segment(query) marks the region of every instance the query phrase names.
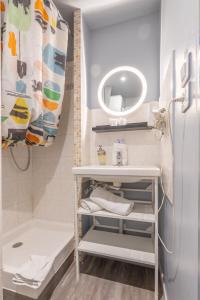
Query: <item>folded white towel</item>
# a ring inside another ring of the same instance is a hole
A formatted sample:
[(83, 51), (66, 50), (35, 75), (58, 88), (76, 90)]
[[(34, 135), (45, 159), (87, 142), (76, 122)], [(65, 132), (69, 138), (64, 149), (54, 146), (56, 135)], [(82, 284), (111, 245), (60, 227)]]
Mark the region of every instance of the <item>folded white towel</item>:
[(110, 212), (121, 215), (126, 215), (130, 214), (133, 209), (134, 203), (134, 202), (118, 196), (102, 188), (98, 187), (91, 193), (90, 198), (92, 201), (104, 209)]
[(92, 213), (92, 212), (96, 212), (102, 210), (102, 208), (97, 204), (92, 201), (88, 198), (84, 199), (81, 199), (80, 203), (81, 207), (87, 210)]
[(23, 285), (34, 288), (35, 289), (39, 288), (42, 283), (45, 279), (49, 272), (53, 264), (53, 260), (45, 256), (32, 255), (26, 263), (21, 266), (14, 276), (12, 280), (14, 284), (19, 285)]

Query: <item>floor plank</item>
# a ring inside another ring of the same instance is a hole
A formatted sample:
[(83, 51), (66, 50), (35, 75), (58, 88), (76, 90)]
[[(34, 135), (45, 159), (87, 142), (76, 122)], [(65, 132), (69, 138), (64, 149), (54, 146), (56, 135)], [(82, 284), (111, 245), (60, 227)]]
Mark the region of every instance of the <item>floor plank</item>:
[(52, 295), (51, 300), (154, 300), (154, 270), (130, 264), (95, 257), (87, 256), (81, 266), (81, 274), (79, 282), (76, 284), (75, 275), (75, 265), (73, 263)]

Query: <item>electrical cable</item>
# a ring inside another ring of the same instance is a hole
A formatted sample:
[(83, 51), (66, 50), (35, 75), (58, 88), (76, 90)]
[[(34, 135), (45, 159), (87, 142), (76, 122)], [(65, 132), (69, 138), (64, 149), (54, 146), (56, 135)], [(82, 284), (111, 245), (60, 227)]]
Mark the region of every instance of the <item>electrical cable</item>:
[(164, 189), (162, 176), (163, 172), (161, 167), (161, 178), (160, 179), (161, 187), (163, 195), (160, 207), (158, 209), (158, 214), (160, 212), (164, 204), (166, 196)]
[[(182, 146), (181, 148), (183, 149), (181, 153), (181, 187), (181, 197), (182, 201), (181, 202), (180, 217), (181, 215), (180, 220), (178, 228), (179, 228), (183, 227), (181, 225), (183, 221), (183, 197), (184, 193), (183, 188), (183, 165), (184, 149), (185, 131), (185, 126), (186, 118), (184, 117), (183, 125), (182, 142)], [(169, 282), (174, 282), (177, 276), (179, 267), (180, 267), (180, 260), (182, 240), (182, 231), (180, 231), (180, 236), (179, 240), (180, 240), (178, 251), (177, 251), (178, 253), (176, 257), (177, 263), (176, 269), (174, 275), (169, 277), (169, 275), (167, 278)], [(175, 220), (175, 215), (174, 218)]]
[[(158, 210), (158, 214), (159, 214), (165, 202), (166, 197), (167, 199), (166, 194), (164, 188), (162, 176), (163, 173), (161, 168), (161, 187), (163, 195), (162, 201), (160, 206)], [(158, 231), (158, 237), (161, 243), (168, 254), (172, 254), (175, 252), (172, 250), (168, 249), (168, 248), (165, 244)], [(173, 234), (173, 243), (174, 245), (175, 235), (175, 234)], [(173, 210), (173, 220), (174, 218), (174, 208)]]
[(165, 195), (163, 195), (160, 207), (158, 209), (158, 214), (160, 212), (164, 204), (165, 200)]
[(170, 101), (168, 107), (167, 111), (168, 113), (169, 129), (170, 136), (172, 148), (172, 155), (173, 153), (173, 139), (172, 130), (171, 121), (170, 108), (172, 104), (173, 103), (182, 102), (186, 99), (183, 97), (177, 97), (179, 98), (175, 98)]
[(160, 235), (158, 232), (158, 237), (161, 243), (168, 254), (172, 255), (174, 252), (173, 250), (169, 250), (160, 236)]
[[(173, 152), (173, 140), (171, 124), (170, 108), (172, 103), (178, 102), (182, 102), (184, 101), (184, 97), (179, 97), (181, 98), (175, 98), (170, 101), (168, 107), (167, 111), (168, 115), (169, 125), (169, 133), (171, 142), (172, 154), (172, 159), (174, 159)], [(158, 210), (158, 214), (159, 214), (165, 202), (165, 199), (167, 199), (166, 194), (164, 188), (162, 177), (162, 168), (161, 170), (161, 185), (163, 196), (161, 204)], [(174, 249), (172, 250), (168, 249), (168, 248), (165, 243), (161, 237), (159, 233), (158, 232), (158, 237), (166, 252), (171, 255), (174, 254)], [(168, 202), (172, 205), (173, 215), (173, 220), (175, 224), (175, 205), (173, 205), (170, 201)], [(176, 231), (175, 227), (176, 227), (174, 223), (173, 230), (173, 245), (174, 247)], [(183, 140), (184, 138), (184, 133), (183, 135)]]
[(24, 168), (19, 165), (14, 155), (13, 149), (14, 148), (10, 146), (9, 148), (11, 156), (13, 160), (15, 167), (21, 171), (24, 172), (28, 170), (30, 165), (31, 156), (30, 152), (30, 148), (31, 147), (27, 146), (28, 154), (28, 158), (26, 166)]

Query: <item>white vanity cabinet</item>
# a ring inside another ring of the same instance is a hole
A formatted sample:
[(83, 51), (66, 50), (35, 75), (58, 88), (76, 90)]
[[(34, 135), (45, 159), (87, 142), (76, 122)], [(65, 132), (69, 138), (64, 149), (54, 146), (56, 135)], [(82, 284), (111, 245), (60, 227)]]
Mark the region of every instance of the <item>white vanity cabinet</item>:
[[(76, 272), (77, 280), (79, 280), (79, 255), (81, 252), (113, 259), (150, 266), (155, 268), (155, 300), (158, 300), (158, 181), (161, 173), (160, 168), (155, 166), (141, 167), (128, 166), (124, 167), (102, 166), (85, 166), (73, 168), (73, 173), (75, 177), (75, 238), (76, 242), (75, 244)], [(143, 201), (135, 201), (135, 205), (132, 213), (127, 216), (121, 216), (103, 210), (91, 214), (89, 211), (84, 209), (79, 206), (81, 183), (81, 178), (98, 179), (101, 181), (111, 181), (128, 182), (144, 180), (149, 180), (151, 183), (150, 190), (145, 191), (151, 194), (151, 202), (147, 204)], [(91, 226), (87, 233), (81, 237), (79, 230), (79, 220), (84, 215), (92, 216), (95, 224), (95, 218), (98, 217), (114, 219), (120, 219), (119, 225), (123, 220), (127, 220), (149, 223), (153, 230), (153, 234), (149, 237), (140, 236), (136, 235), (124, 234), (123, 229), (117, 233), (99, 230), (95, 230), (95, 226)]]

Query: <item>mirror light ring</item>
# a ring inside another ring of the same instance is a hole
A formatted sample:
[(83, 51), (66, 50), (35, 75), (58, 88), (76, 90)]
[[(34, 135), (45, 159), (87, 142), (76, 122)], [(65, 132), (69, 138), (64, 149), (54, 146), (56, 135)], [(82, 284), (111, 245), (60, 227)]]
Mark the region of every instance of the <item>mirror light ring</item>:
[[(145, 77), (141, 71), (140, 71), (136, 68), (128, 66), (122, 66), (115, 68), (108, 72), (103, 78), (100, 83), (98, 90), (98, 100), (101, 107), (104, 111), (110, 115), (117, 116), (119, 117), (128, 115), (132, 113), (138, 109), (141, 106), (145, 99), (147, 94), (147, 83)], [(126, 111), (122, 112), (115, 112), (110, 109), (105, 105), (104, 100), (102, 96), (102, 93), (105, 82), (109, 79), (109, 77), (121, 71), (128, 71), (133, 73), (136, 75), (137, 75), (141, 82), (142, 86), (142, 92), (140, 98), (136, 104), (133, 107)]]

